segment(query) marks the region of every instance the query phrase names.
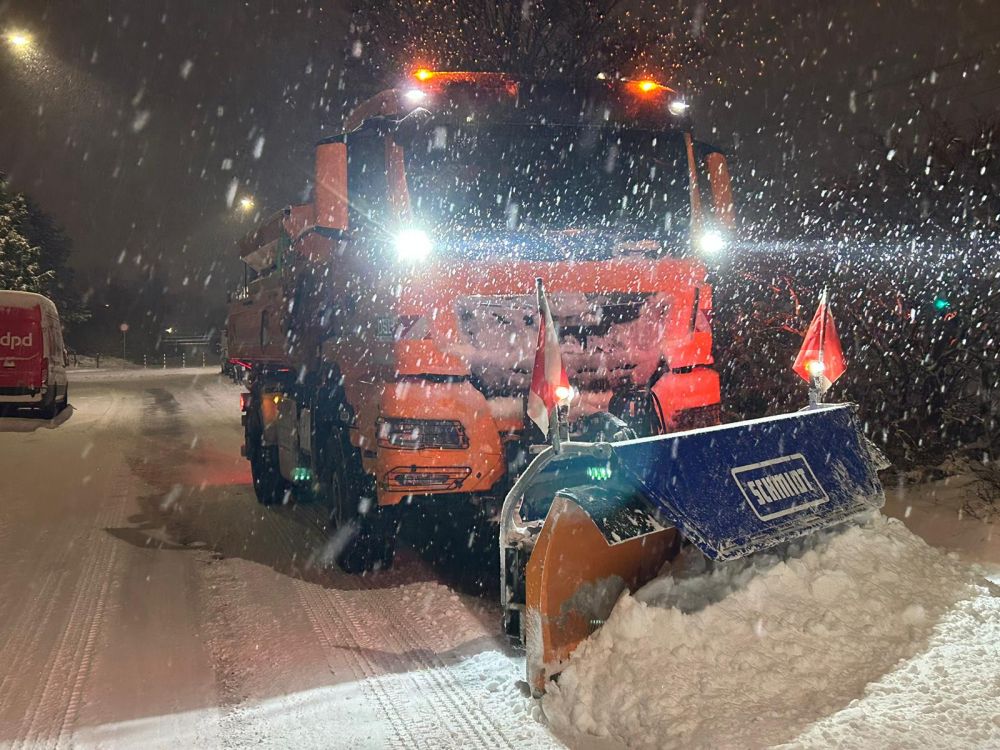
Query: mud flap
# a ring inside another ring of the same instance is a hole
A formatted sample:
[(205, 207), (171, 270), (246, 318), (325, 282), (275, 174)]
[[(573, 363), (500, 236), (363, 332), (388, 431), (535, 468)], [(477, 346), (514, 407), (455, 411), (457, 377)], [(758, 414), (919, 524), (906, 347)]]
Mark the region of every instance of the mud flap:
[[(644, 508), (641, 499), (597, 487), (580, 487), (558, 493), (552, 503), (525, 569), (526, 600), (524, 630), (527, 653), (527, 677), (533, 693), (542, 694), (547, 681), (561, 670), (578, 644), (605, 621), (623, 590), (633, 591), (656, 576), (665, 562), (675, 553), (680, 539), (675, 529), (661, 526)], [(613, 543), (605, 537), (608, 531), (624, 540)]]

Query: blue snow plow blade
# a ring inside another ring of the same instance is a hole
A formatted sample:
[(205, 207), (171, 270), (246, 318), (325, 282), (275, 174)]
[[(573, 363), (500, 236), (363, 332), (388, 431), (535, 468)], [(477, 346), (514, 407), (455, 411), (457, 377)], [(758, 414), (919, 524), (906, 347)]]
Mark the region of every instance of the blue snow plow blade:
[[(612, 467), (646, 500), (655, 518), (676, 528), (709, 558), (723, 561), (737, 558), (841, 523), (884, 504), (884, 493), (877, 475), (876, 456), (863, 436), (852, 405), (833, 405), (779, 416), (612, 444)], [(623, 541), (620, 524), (611, 540), (605, 527), (601, 530), (611, 542)], [(598, 527), (605, 526), (602, 512), (591, 515)]]

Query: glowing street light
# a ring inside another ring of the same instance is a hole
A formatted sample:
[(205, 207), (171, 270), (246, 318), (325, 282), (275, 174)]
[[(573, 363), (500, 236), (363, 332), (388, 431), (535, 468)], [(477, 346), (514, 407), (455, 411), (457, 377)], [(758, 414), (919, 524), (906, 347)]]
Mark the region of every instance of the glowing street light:
[(33, 44), (33, 40), (30, 34), (20, 31), (12, 31), (5, 34), (5, 38), (9, 45), (17, 52), (23, 53), (29, 51)]
[(239, 209), (245, 213), (248, 213), (254, 209), (255, 203), (252, 197), (248, 196), (243, 196), (239, 201)]

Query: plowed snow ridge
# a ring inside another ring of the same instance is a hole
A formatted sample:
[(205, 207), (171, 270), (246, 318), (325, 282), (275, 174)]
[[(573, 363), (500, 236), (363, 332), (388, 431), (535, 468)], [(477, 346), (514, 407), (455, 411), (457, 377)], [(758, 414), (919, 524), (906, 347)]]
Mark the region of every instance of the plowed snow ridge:
[(634, 596), (621, 599), (605, 626), (582, 646), (543, 705), (548, 717), (561, 730), (611, 737), (633, 747), (682, 748), (754, 748), (785, 742), (794, 747), (998, 747), (1000, 736), (1000, 591), (968, 566), (927, 545), (897, 521), (878, 517), (866, 526), (817, 537), (783, 553), (687, 573), (687, 577), (657, 579)]

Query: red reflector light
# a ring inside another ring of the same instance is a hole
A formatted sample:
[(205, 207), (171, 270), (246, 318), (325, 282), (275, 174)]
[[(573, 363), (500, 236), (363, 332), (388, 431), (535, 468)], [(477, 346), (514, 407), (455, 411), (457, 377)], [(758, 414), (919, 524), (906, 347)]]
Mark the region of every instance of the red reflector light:
[(379, 446), (385, 448), (410, 450), (433, 449), (468, 449), (469, 443), (463, 424), (456, 420), (432, 420), (389, 418), (381, 418), (377, 425), (377, 441)]
[(246, 412), (249, 408), (251, 400), (251, 395), (248, 391), (240, 394), (240, 408), (241, 412)]
[(416, 81), (425, 84), (424, 89), (429, 89), (433, 91), (443, 91), (452, 86), (465, 87), (472, 87), (481, 91), (492, 91), (505, 92), (511, 96), (516, 96), (519, 88), (519, 82), (507, 74), (494, 72), (446, 71), (419, 68), (411, 74)]
[(635, 91), (642, 94), (647, 94), (669, 90), (668, 87), (650, 79), (640, 79), (642, 80), (629, 81), (629, 87)]
[(471, 472), (471, 467), (428, 467), (411, 466), (407, 467), (397, 467), (386, 473), (387, 489), (391, 491), (436, 490), (447, 490), (458, 489)]

